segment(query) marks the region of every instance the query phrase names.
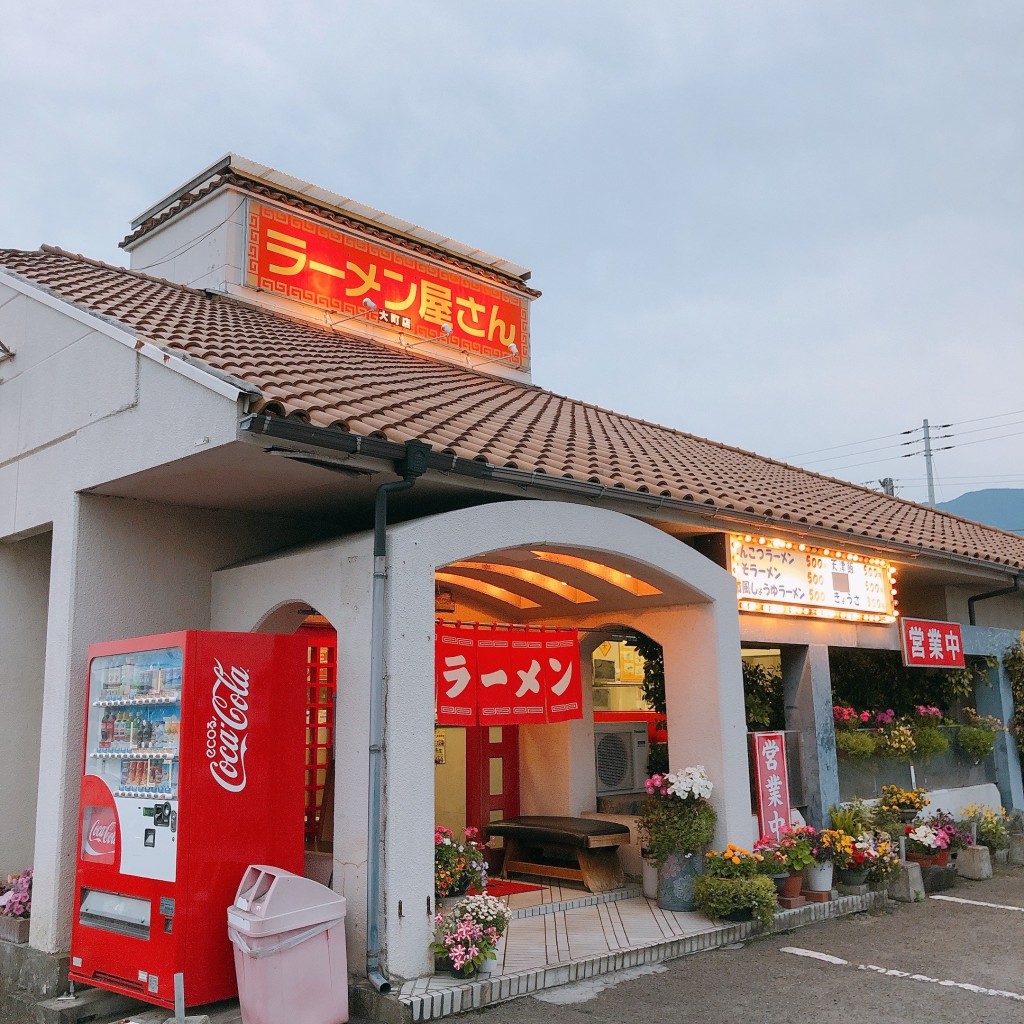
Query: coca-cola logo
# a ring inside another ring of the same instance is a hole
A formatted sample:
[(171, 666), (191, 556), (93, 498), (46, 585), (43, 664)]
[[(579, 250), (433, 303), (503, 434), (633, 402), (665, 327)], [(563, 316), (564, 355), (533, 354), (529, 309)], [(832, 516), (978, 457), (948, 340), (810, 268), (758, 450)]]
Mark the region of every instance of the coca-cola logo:
[(109, 857), (113, 855), (117, 839), (117, 821), (111, 808), (94, 808), (91, 813), (84, 843), (86, 854), (93, 857)]
[(249, 671), (235, 665), (227, 672), (216, 658), (214, 664), (214, 681), (211, 694), (213, 717), (207, 724), (206, 741), (206, 754), (210, 761), (211, 774), (218, 785), (230, 792), (240, 792), (246, 785), (245, 757), (247, 748)]

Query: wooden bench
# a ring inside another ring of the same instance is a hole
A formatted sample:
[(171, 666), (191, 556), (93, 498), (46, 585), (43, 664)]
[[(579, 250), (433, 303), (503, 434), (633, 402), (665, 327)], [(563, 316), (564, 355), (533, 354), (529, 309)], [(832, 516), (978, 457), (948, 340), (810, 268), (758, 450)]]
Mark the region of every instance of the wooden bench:
[(622, 824), (596, 819), (550, 816), (522, 816), (489, 823), (485, 828), (488, 837), (501, 837), (504, 841), (504, 856), (501, 875), (506, 878), (513, 873), (581, 882), (590, 892), (600, 893), (623, 886), (624, 874), (619, 860), (617, 846), (631, 842), (629, 828)]

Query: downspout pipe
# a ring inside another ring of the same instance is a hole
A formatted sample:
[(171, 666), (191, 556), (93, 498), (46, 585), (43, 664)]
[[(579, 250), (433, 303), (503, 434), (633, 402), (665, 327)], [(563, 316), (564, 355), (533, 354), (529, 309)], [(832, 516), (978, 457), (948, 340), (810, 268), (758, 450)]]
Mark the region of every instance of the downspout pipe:
[(367, 910), (367, 978), (379, 992), (388, 993), (392, 987), (380, 968), (382, 845), (381, 827), (382, 811), (382, 772), (384, 729), (384, 662), (383, 658), (385, 606), (387, 571), (387, 501), (390, 494), (410, 489), (426, 470), (430, 445), (417, 441), (408, 441), (405, 446), (405, 457), (394, 466), (401, 479), (384, 483), (376, 491), (375, 500), (371, 626), (368, 815)]
[(1008, 587), (988, 592), (968, 598), (969, 624), (973, 626), (977, 625), (976, 620), (975, 606), (977, 602), (1015, 593), (1020, 592), (1020, 585), (1022, 577), (1019, 575), (1014, 577), (1013, 585)]

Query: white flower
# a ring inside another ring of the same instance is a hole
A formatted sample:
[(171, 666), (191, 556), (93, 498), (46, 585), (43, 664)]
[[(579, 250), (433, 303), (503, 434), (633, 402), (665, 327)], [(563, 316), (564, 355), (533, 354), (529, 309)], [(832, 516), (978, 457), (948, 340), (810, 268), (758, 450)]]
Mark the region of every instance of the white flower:
[(709, 798), (713, 789), (713, 785), (707, 776), (703, 765), (688, 767), (681, 772), (669, 773), (664, 777), (667, 784), (667, 792), (682, 799), (697, 798)]

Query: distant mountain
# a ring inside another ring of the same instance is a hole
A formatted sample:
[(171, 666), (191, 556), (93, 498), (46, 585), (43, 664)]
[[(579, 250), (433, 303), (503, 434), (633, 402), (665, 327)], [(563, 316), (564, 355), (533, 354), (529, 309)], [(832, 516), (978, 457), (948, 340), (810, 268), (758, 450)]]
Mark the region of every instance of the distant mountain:
[(985, 489), (977, 491), (968, 492), (949, 502), (937, 503), (936, 507), (966, 518), (994, 526), (1012, 532), (1024, 534), (1024, 489)]

